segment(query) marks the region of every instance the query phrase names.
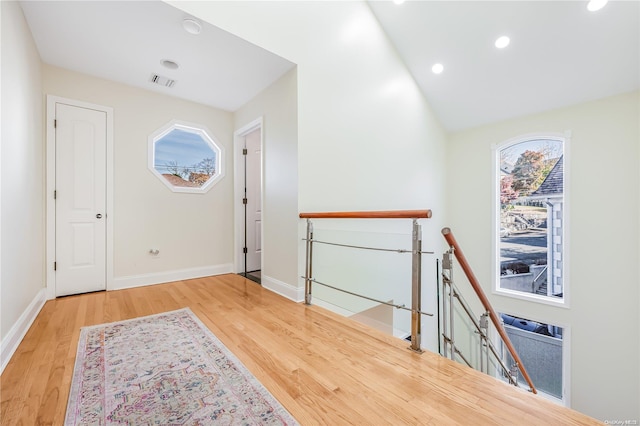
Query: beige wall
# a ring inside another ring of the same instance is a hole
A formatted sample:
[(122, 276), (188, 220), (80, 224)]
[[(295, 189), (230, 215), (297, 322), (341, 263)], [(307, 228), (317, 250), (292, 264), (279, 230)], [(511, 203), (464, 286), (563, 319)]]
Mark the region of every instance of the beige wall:
[[(148, 170), (148, 136), (173, 119), (205, 125), (225, 151), (224, 164), (227, 171), (232, 170), (232, 149), (233, 117), (231, 113), (179, 99), (46, 65), (44, 69), (44, 92), (49, 94), (110, 107), (114, 109), (114, 237), (114, 288), (168, 281), (175, 277), (175, 271), (182, 271), (187, 275), (206, 275), (212, 272), (230, 272), (233, 255), (233, 217), (232, 213), (233, 177), (230, 171), (206, 194), (173, 193)], [(157, 259), (148, 253), (152, 247), (161, 250)]]
[[(283, 57), (297, 64), (298, 96), (298, 211), (376, 210), (432, 208), (434, 218), (424, 222), (424, 250), (439, 249), (443, 246), (439, 232), (444, 220), (444, 197), (443, 186), (446, 136), (406, 68), (365, 2), (171, 2), (171, 4)], [(432, 279), (425, 279), (424, 310), (435, 312), (435, 285)], [(373, 224), (368, 226), (381, 233), (390, 226), (410, 233), (410, 220), (398, 224)], [(304, 259), (303, 222), (299, 221), (300, 226), (297, 259)], [(435, 274), (435, 261), (432, 257), (425, 262), (424, 276), (430, 278)], [(423, 333), (428, 348), (437, 348), (436, 332)], [(435, 330), (435, 319), (429, 317), (423, 321), (425, 330)], [(298, 279), (298, 287), (304, 286), (302, 280)]]
[[(640, 312), (638, 291), (639, 275), (637, 265), (640, 257), (638, 233), (640, 170), (639, 92), (635, 92), (504, 122), (451, 135), (448, 153), (448, 173), (446, 181), (449, 223), (496, 310), (570, 328), (570, 401), (573, 408), (603, 420), (640, 418), (639, 406)], [(569, 309), (523, 301), (492, 293), (491, 275), (492, 173), (492, 145), (523, 135), (539, 133), (567, 133), (572, 134), (565, 160), (568, 216), (568, 285), (566, 293), (570, 302)]]
[(239, 129), (256, 119), (263, 117), (263, 141), (264, 145), (263, 158), (264, 191), (263, 198), (263, 245), (264, 253), (262, 275), (262, 285), (280, 292), (279, 286), (284, 284), (290, 287), (296, 287), (298, 281), (296, 260), (298, 243), (297, 234), (298, 181), (297, 72), (295, 68), (234, 113), (235, 129)]
[[(233, 260), (233, 181), (230, 173), (206, 195), (173, 194), (147, 170), (147, 135), (173, 118), (207, 125), (225, 148), (227, 172), (232, 170), (232, 132), (259, 113), (265, 115), (265, 137), (278, 136), (278, 153), (265, 164), (265, 177), (276, 185), (265, 189), (266, 206), (291, 217), (296, 192), (298, 211), (432, 208), (435, 218), (424, 222), (424, 249), (440, 252), (443, 246), (439, 231), (443, 225), (451, 226), (496, 309), (571, 328), (571, 406), (600, 419), (640, 419), (640, 301), (638, 260), (640, 256), (640, 169), (638, 93), (623, 95), (467, 131), (447, 137), (365, 2), (171, 2), (201, 18), (297, 63), (297, 146), (294, 150), (294, 127), (286, 124), (284, 112), (293, 109), (292, 73), (234, 114), (71, 72), (41, 64), (18, 5), (2, 1), (2, 45), (1, 248), (0, 291), (3, 346), (7, 332), (42, 289), (44, 276), (44, 161), (42, 92), (114, 107), (115, 137), (115, 275), (121, 285), (162, 280), (164, 272), (230, 267)], [(568, 163), (570, 309), (534, 304), (491, 293), (491, 145), (526, 133), (572, 131)], [(294, 231), (286, 226), (287, 244), (273, 249), (266, 263), (267, 273), (286, 284), (302, 285), (292, 265), (304, 256), (299, 221), (295, 251), (290, 243)], [(423, 320), (423, 338), (428, 349), (435, 349), (435, 319)], [(433, 281), (425, 279), (424, 310), (435, 311)], [(288, 181), (283, 195), (275, 188), (296, 171), (296, 185)], [(147, 254), (151, 247), (161, 249), (161, 258), (154, 260)], [(433, 277), (434, 269), (428, 259), (424, 277)], [(280, 123), (276, 133), (268, 129), (271, 121)], [(286, 169), (268, 171), (272, 161)], [(285, 101), (284, 105), (267, 105), (273, 98)]]
[(1, 163), (0, 168), (1, 189), (0, 228), (1, 240), (0, 311), (2, 347), (4, 357), (9, 334), (16, 332), (14, 325), (44, 288), (44, 252), (45, 248), (44, 215), (45, 210), (44, 183), (43, 105), (41, 84), (41, 63), (33, 40), (18, 2), (2, 2), (1, 41), (2, 68), (1, 85)]

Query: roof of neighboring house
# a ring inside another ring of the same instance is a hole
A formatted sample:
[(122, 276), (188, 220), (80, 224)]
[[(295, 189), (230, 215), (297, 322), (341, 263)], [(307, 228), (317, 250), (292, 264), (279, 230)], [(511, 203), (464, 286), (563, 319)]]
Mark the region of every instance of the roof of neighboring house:
[(162, 175), (168, 182), (174, 186), (181, 187), (199, 187), (202, 186), (196, 183), (187, 181), (178, 176), (171, 174), (162, 174)]
[(563, 156), (561, 156), (545, 179), (536, 191), (530, 194), (532, 197), (541, 196), (560, 195), (563, 194), (563, 175), (564, 177), (563, 168)]
[(508, 161), (504, 160), (500, 162), (500, 168), (501, 172), (508, 174), (512, 172), (514, 168), (514, 164)]

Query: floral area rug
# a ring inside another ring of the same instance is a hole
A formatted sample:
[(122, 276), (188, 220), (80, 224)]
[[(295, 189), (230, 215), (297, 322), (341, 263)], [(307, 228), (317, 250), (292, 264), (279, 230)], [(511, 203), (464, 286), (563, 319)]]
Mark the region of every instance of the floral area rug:
[(185, 309), (124, 321), (82, 328), (66, 415), (65, 425), (298, 425), (293, 418), (222, 343), (189, 309)]

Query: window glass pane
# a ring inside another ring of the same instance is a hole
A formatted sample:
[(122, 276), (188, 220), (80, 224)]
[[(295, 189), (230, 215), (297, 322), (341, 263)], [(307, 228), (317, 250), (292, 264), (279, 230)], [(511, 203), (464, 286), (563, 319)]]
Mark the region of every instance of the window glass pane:
[(222, 177), (221, 162), (222, 151), (203, 127), (172, 122), (160, 129), (150, 136), (150, 159), (149, 168), (168, 188), (175, 192), (205, 192), (217, 181)]
[[(563, 328), (556, 326), (537, 322), (526, 319), (505, 314), (501, 314), (507, 334), (521, 359), (536, 389), (547, 394), (559, 399), (563, 399)], [(506, 349), (507, 359), (507, 365), (511, 366), (515, 363)], [(518, 382), (524, 384), (524, 377), (519, 373)]]
[(530, 140), (507, 146), (498, 151), (499, 161), (499, 237), (499, 288), (527, 294), (533, 294), (562, 300), (564, 293), (563, 285), (564, 213), (564, 157), (562, 140)]
[(180, 129), (174, 129), (155, 142), (155, 161), (154, 168), (175, 186), (188, 187), (201, 187), (215, 172), (216, 154), (211, 145), (200, 134), (188, 132)]

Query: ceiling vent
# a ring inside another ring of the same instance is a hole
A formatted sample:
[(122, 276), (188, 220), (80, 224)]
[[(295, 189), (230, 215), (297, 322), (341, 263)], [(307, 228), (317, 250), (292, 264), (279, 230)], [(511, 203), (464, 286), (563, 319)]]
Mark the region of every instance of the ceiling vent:
[(176, 80), (170, 79), (166, 77), (156, 74), (152, 74), (150, 81), (159, 85), (170, 88), (174, 86), (176, 82)]

